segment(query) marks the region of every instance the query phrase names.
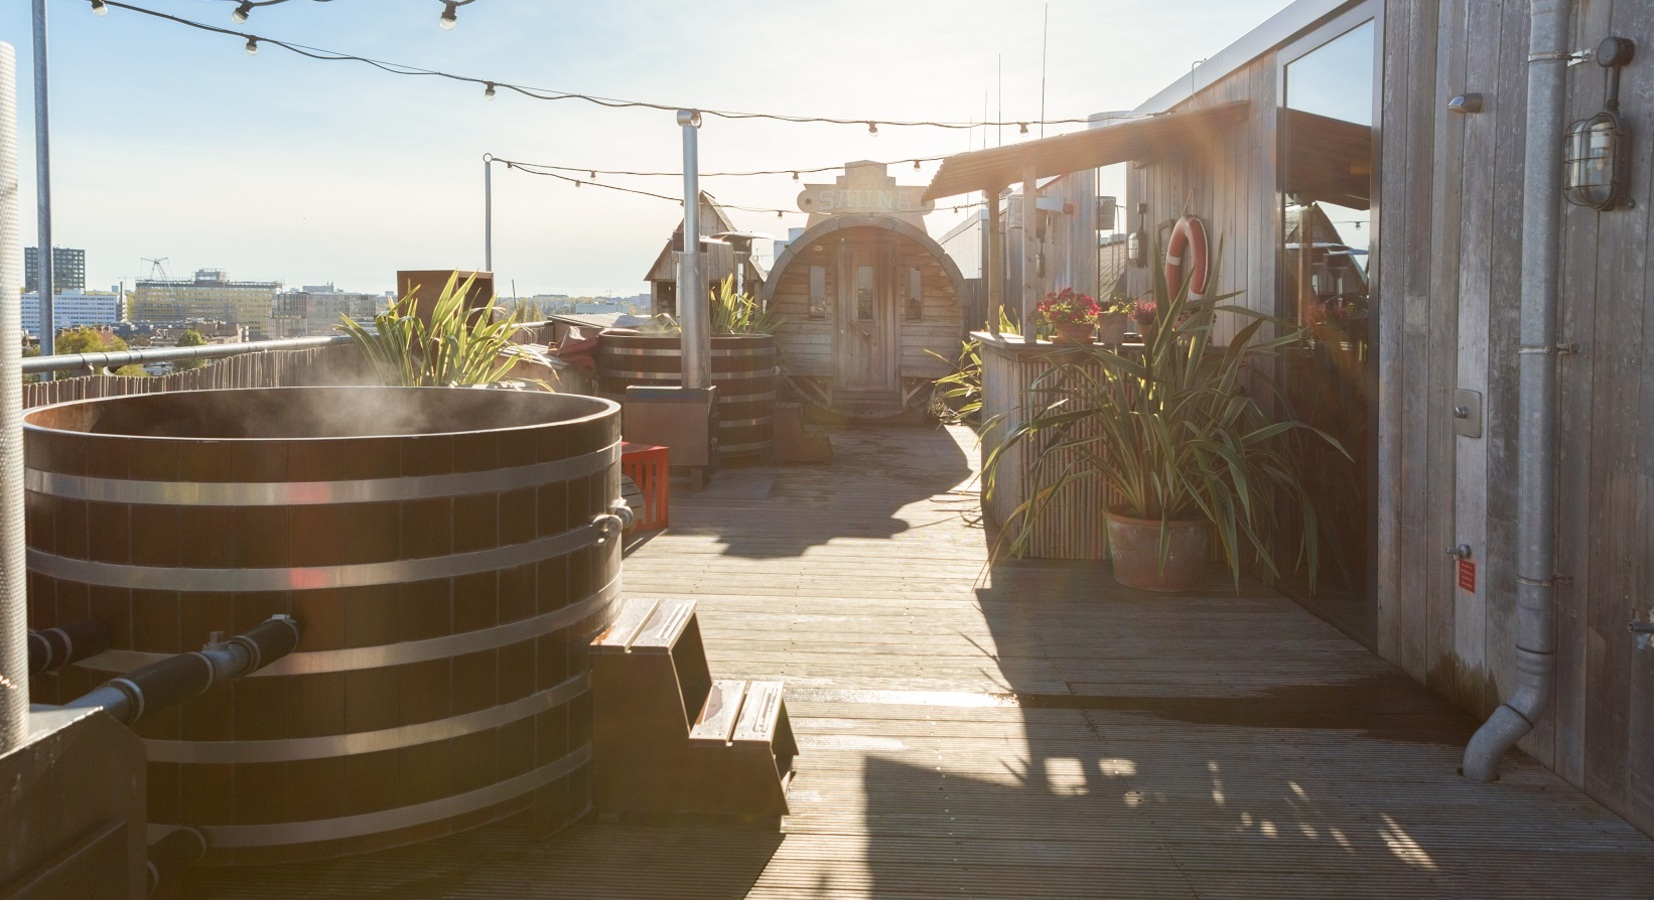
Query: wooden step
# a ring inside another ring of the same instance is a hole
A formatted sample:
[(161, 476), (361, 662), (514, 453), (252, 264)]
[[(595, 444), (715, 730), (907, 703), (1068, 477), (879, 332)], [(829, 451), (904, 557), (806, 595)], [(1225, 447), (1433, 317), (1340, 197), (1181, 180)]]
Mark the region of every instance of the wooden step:
[(689, 740), (692, 745), (723, 747), (730, 743), (733, 735), (738, 729), (738, 723), (745, 720), (743, 698), (749, 695), (748, 682), (738, 680), (715, 680), (707, 698), (698, 720), (691, 730)]

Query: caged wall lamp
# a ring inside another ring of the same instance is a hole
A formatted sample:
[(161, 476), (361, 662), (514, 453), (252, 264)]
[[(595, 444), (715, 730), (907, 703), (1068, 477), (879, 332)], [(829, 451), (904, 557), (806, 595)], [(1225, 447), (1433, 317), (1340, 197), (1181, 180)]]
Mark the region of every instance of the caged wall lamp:
[(1564, 158), (1564, 197), (1571, 203), (1604, 211), (1634, 206), (1634, 201), (1625, 195), (1629, 182), (1629, 140), (1618, 116), (1620, 68), (1632, 61), (1635, 51), (1635, 44), (1627, 38), (1609, 37), (1600, 44), (1594, 54), (1597, 63), (1606, 70), (1606, 81), (1604, 109), (1592, 116), (1573, 122), (1567, 130)]

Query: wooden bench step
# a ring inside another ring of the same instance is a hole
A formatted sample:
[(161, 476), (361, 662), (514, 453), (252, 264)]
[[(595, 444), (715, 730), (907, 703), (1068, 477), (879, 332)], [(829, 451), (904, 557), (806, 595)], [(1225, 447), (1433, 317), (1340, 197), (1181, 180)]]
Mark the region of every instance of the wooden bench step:
[(781, 715), (783, 686), (780, 682), (765, 681), (749, 683), (738, 721), (735, 725), (731, 737), (732, 743), (752, 743), (768, 745), (775, 739), (777, 723)]
[(748, 692), (748, 683), (740, 680), (714, 680), (699, 718), (691, 730), (689, 738), (691, 746), (713, 746), (722, 747), (728, 744), (742, 716), (743, 698)]

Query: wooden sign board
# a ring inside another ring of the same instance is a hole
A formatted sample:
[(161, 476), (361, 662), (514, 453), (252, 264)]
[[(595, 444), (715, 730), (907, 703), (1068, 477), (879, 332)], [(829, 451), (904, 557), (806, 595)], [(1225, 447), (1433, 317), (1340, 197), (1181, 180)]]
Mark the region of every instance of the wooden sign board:
[(934, 202), (923, 200), (924, 186), (899, 186), (887, 172), (887, 165), (875, 162), (861, 161), (847, 164), (844, 175), (837, 178), (834, 184), (807, 184), (797, 198), (799, 209), (810, 214), (807, 226), (812, 228), (830, 216), (844, 214), (880, 214), (896, 217), (922, 228), (922, 217), (934, 209)]

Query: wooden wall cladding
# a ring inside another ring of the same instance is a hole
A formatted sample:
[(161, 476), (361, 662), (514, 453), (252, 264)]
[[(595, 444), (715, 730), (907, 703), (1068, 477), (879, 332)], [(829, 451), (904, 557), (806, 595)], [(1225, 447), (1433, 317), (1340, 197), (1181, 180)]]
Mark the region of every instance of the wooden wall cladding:
[[(1378, 307), (1377, 651), (1473, 714), (1488, 714), (1515, 682), (1517, 469), (1519, 308), (1529, 4), (1518, 0), (1390, 0), (1380, 3), (1383, 62), (1374, 274)], [(1557, 588), (1558, 677), (1552, 710), (1520, 747), (1647, 832), (1654, 827), (1654, 652), (1638, 652), (1625, 623), (1649, 613), (1654, 552), (1654, 359), (1647, 324), (1654, 320), (1654, 287), (1647, 272), (1654, 159), (1646, 127), (1633, 136), (1631, 194), (1636, 208), (1607, 213), (1564, 207), (1559, 337), (1579, 351), (1559, 359), (1558, 569), (1568, 580)], [(1151, 223), (1187, 211), (1206, 217), (1225, 248), (1219, 287), (1244, 290), (1237, 302), (1265, 310), (1274, 304), (1279, 222), (1273, 112), (1278, 101), (1279, 56), (1268, 52), (1211, 85), (1179, 109), (1250, 97), (1257, 114), (1224, 143), (1186, 150), (1131, 173), (1128, 210), (1140, 199), (1151, 203)], [(1571, 46), (1590, 47), (1611, 34), (1654, 47), (1654, 7), (1631, 0), (1590, 0), (1577, 4)], [(1654, 121), (1654, 59), (1642, 55), (1622, 73), (1622, 115), (1634, 124)], [(1589, 64), (1568, 69), (1565, 120), (1587, 117), (1603, 106), (1602, 70)], [(1462, 387), (1483, 394), (1483, 438), (1455, 435), (1452, 394)], [(1470, 543), (1478, 569), (1475, 591), (1462, 589), (1444, 546)], [(1449, 98), (1469, 90), (1484, 94), (1484, 112), (1457, 116), (1446, 109)], [(1146, 288), (1144, 270), (1133, 270), (1134, 291)]]

